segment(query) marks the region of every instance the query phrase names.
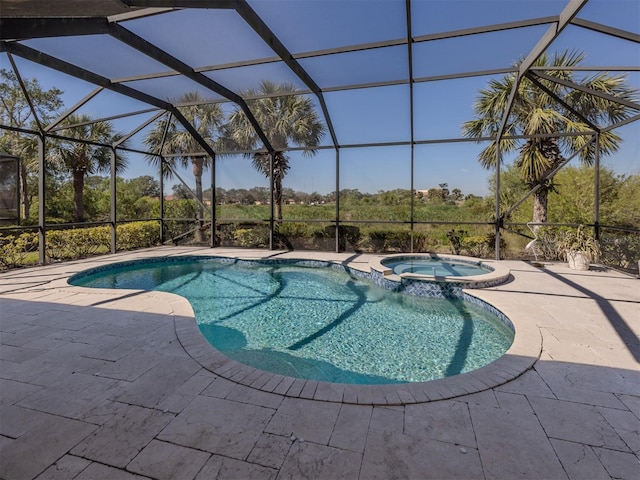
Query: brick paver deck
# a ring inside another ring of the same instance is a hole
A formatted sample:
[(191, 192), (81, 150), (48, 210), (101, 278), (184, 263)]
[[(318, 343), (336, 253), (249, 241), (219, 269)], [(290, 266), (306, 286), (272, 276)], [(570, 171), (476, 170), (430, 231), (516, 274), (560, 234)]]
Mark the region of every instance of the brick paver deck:
[(560, 263), (537, 269), (524, 262), (503, 262), (512, 270), (513, 282), (473, 292), (515, 320), (517, 344), (502, 361), (473, 375), (399, 387), (353, 387), (298, 380), (257, 372), (219, 357), (199, 336), (189, 303), (180, 297), (166, 293), (86, 289), (67, 285), (66, 278), (78, 271), (109, 262), (166, 255), (209, 254), (246, 257), (269, 256), (330, 259), (366, 270), (370, 255), (168, 247), (1, 273), (0, 284), (0, 478), (7, 479), (279, 479), (421, 479), (425, 478), (500, 479), (640, 479), (640, 280), (608, 270), (572, 271)]

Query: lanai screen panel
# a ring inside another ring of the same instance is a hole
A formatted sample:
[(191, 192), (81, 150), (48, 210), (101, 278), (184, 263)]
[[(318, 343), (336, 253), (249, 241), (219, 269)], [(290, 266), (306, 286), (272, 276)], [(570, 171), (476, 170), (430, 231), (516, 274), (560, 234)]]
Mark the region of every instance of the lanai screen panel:
[(371, 2), (349, 1), (320, 1), (316, 0), (303, 2), (292, 0), (269, 2), (253, 0), (248, 3), (271, 29), (289, 51), (295, 55), (322, 50), (341, 48), (349, 46), (407, 38), (407, 26), (405, 0), (391, 0)]
[(493, 0), (486, 2), (471, 0), (450, 0), (420, 1), (412, 0), (411, 4), (412, 24), (413, 35), (418, 36), (481, 27), (491, 25), (518, 22), (558, 15), (568, 3), (564, 0), (518, 0), (516, 9), (512, 0)]
[(7, 224), (11, 224), (19, 220), (19, 167), (20, 165), (18, 157), (8, 155), (0, 150), (0, 225)]
[[(294, 142), (288, 143), (291, 168), (282, 185), (295, 193), (298, 188), (316, 190), (318, 182), (326, 189), (353, 190), (360, 177), (370, 177), (366, 190), (408, 190), (445, 184), (452, 189), (467, 171), (478, 171), (477, 155), (481, 145), (461, 139), (463, 122), (474, 118), (473, 101), (488, 82), (514, 71), (516, 62), (546, 48), (547, 56), (567, 49), (584, 51), (586, 70), (574, 72), (577, 79), (602, 71), (621, 72), (635, 89), (640, 87), (638, 60), (639, 4), (630, 1), (589, 0), (554, 42), (544, 44), (545, 33), (562, 19), (557, 16), (581, 3), (562, 0), (426, 1), (389, 0), (376, 2), (277, 1), (200, 2), (215, 8), (160, 9), (140, 18), (113, 17), (109, 19), (150, 44), (138, 43), (139, 51), (101, 30), (87, 35), (40, 38), (19, 41), (25, 45), (107, 78), (107, 87), (129, 87), (159, 100), (180, 103), (184, 94), (197, 91), (203, 100), (221, 104), (226, 114), (245, 107), (257, 117), (255, 102), (269, 95), (259, 90), (267, 82), (289, 85), (311, 102), (327, 128), (317, 156), (305, 157)], [(252, 179), (264, 189), (270, 183), (251, 166), (251, 153), (226, 156), (224, 151), (219, 156), (217, 181), (228, 186), (245, 185)], [(106, 90), (78, 110), (99, 118), (144, 108), (140, 102)], [(636, 126), (623, 127), (624, 145), (615, 156), (602, 161), (634, 166), (628, 159), (637, 156)], [(69, 106), (90, 91), (88, 83), (75, 80), (60, 83), (65, 90), (65, 106)], [(411, 213), (411, 193), (399, 201), (408, 207), (392, 221), (429, 221), (429, 214)], [(15, 56), (17, 62), (46, 82), (59, 75)], [(476, 174), (476, 184), (460, 189), (475, 194), (480, 183), (485, 194), (492, 194), (488, 182), (494, 171), (481, 171), (487, 175)], [(171, 61), (150, 58), (158, 50), (178, 60), (185, 68), (174, 68)], [(323, 175), (305, 182), (305, 169), (319, 166)], [(257, 121), (271, 143), (276, 143), (267, 122)], [(406, 172), (400, 181), (389, 182), (388, 171)], [(116, 120), (125, 129), (135, 128), (134, 118)], [(403, 149), (402, 155), (381, 155), (385, 149)], [(132, 0), (131, 5), (168, 6)], [(258, 142), (254, 147), (265, 152), (271, 146)], [(310, 219), (323, 220), (325, 216), (309, 211)], [(194, 180), (186, 164), (183, 174), (190, 181)], [(505, 167), (513, 164), (514, 156), (505, 156)], [(137, 134), (137, 148), (145, 148)], [(444, 164), (451, 170), (439, 175)], [(384, 221), (381, 215), (375, 214), (373, 220)], [(135, 119), (142, 122), (154, 113)], [(381, 167), (370, 168), (375, 159)], [(382, 202), (395, 202), (390, 195)]]
[(159, 63), (108, 35), (87, 35), (68, 37), (45, 38), (28, 40), (21, 43), (77, 66), (94, 72), (110, 79), (163, 72), (167, 70), (166, 66)]

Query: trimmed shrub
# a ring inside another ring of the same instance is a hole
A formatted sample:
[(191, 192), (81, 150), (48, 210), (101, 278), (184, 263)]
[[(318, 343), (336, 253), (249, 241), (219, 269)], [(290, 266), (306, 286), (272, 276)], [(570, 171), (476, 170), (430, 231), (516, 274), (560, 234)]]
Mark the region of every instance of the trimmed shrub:
[(285, 223), (275, 224), (275, 233), (279, 236), (287, 238), (311, 238), (314, 232), (314, 228), (312, 224), (307, 223), (291, 222)]
[(71, 259), (84, 258), (89, 256), (108, 252), (110, 248), (110, 230), (108, 226), (95, 227), (63, 230), (56, 230), (47, 232), (46, 239), (46, 251), (48, 258), (55, 260), (67, 260)]
[(246, 248), (264, 248), (268, 246), (269, 242), (269, 228), (262, 226), (258, 226), (254, 228), (239, 228), (234, 233), (234, 239), (237, 245), (238, 246)]
[(639, 273), (640, 249), (640, 237), (637, 233), (621, 234), (619, 233), (613, 234), (608, 233), (602, 236), (600, 242), (602, 253), (601, 261), (606, 265), (623, 269), (630, 272)]
[(146, 221), (144, 222), (136, 222), (118, 225), (116, 228), (116, 250), (128, 250), (151, 247), (160, 243), (160, 225), (158, 221)]
[(461, 247), (468, 256), (483, 258), (490, 256), (494, 249), (495, 240), (492, 241), (489, 235), (477, 235), (463, 238), (461, 242)]
[(38, 237), (36, 233), (25, 232), (17, 236), (9, 235), (0, 237), (0, 264), (5, 268), (13, 268), (26, 265), (29, 254), (38, 250)]

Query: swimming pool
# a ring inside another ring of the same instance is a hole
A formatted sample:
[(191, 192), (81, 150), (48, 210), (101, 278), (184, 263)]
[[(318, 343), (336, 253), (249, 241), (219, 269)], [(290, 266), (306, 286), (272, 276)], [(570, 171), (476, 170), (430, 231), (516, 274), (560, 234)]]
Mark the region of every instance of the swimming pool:
[(93, 287), (156, 290), (171, 292), (184, 296), (192, 305), (200, 330), (212, 345), (230, 358), (259, 369), (288, 376), (338, 383), (375, 384), (421, 382), (459, 374), (482, 367), (504, 354), (513, 341), (514, 332), (508, 321), (473, 303), (456, 298), (427, 299), (399, 294), (375, 286), (366, 276), (327, 262), (291, 261), (240, 261), (218, 258), (182, 257), (113, 265), (78, 274), (68, 281), (73, 285)]

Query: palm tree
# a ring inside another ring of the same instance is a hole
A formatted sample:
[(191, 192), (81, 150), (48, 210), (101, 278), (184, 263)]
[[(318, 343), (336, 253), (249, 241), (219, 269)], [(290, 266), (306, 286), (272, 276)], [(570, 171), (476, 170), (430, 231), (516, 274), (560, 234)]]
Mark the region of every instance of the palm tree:
[[(506, 153), (520, 150), (514, 163), (521, 173), (522, 181), (530, 188), (541, 186), (534, 194), (533, 223), (543, 223), (547, 222), (547, 203), (548, 193), (552, 187), (551, 179), (546, 177), (568, 156), (577, 153), (581, 161), (588, 165), (592, 165), (595, 157), (595, 146), (593, 142), (589, 143), (593, 129), (585, 120), (595, 125), (604, 126), (617, 123), (630, 116), (631, 109), (621, 104), (541, 78), (539, 82), (581, 116), (574, 113), (526, 77), (520, 82), (506, 126), (505, 135), (525, 135), (585, 132), (586, 135), (531, 138), (522, 144), (515, 139), (503, 139), (500, 144), (500, 151)], [(565, 51), (550, 58), (544, 53), (536, 61), (533, 67), (563, 67), (556, 70), (546, 70), (545, 75), (625, 100), (636, 101), (638, 91), (625, 85), (626, 76), (622, 75), (612, 75), (604, 72), (579, 78), (571, 68), (579, 65), (585, 57), (582, 53)], [(476, 118), (463, 124), (463, 134), (469, 138), (496, 136), (516, 78), (516, 73), (510, 73), (498, 80), (490, 81), (488, 87), (480, 91), (474, 107)], [(600, 134), (599, 143), (600, 155), (607, 155), (618, 150), (621, 141), (620, 137), (610, 130)], [(487, 169), (496, 168), (496, 141), (494, 140), (479, 155), (479, 162)]]
[[(204, 213), (202, 205), (203, 199), (202, 178), (203, 170), (211, 165), (211, 159), (206, 155), (188, 155), (203, 151), (202, 147), (195, 139), (175, 118), (171, 117), (167, 130), (167, 119), (157, 121), (152, 129), (144, 140), (150, 152), (158, 152), (167, 131), (163, 147), (162, 154), (185, 154), (185, 156), (171, 157), (170, 162), (185, 168), (191, 165), (196, 185), (195, 194), (198, 201), (197, 209), (200, 226), (204, 217)], [(176, 99), (175, 103), (185, 105), (178, 109), (210, 146), (215, 145), (224, 119), (222, 109), (219, 104), (209, 103), (197, 92), (189, 92)], [(158, 164), (159, 158), (150, 154), (146, 160), (151, 164)], [(203, 241), (203, 235), (200, 229), (196, 229), (196, 240), (199, 242)], [(172, 177), (171, 171), (167, 169), (162, 172), (167, 177)]]
[[(111, 159), (111, 149), (107, 147), (65, 139), (56, 142), (52, 150), (50, 159), (53, 167), (67, 170), (72, 176), (74, 193), (73, 212), (73, 222), (85, 222), (84, 196), (83, 192), (86, 175), (110, 171)], [(87, 114), (79, 115), (69, 115), (65, 123), (71, 127), (61, 130), (62, 136), (108, 145), (114, 143), (120, 135), (114, 133), (111, 123), (104, 121), (93, 122)], [(116, 156), (116, 169), (121, 171), (126, 165), (126, 158), (119, 152)], [(79, 125), (74, 128), (70, 125)]]
[[(317, 147), (326, 132), (326, 128), (318, 116), (310, 99), (297, 93), (295, 85), (286, 83), (278, 84), (268, 81), (262, 81), (258, 88), (243, 93), (243, 98), (254, 98), (246, 103), (275, 150), (273, 165), (275, 220), (282, 220), (282, 181), (290, 167), (288, 157), (284, 152), (289, 146), (294, 145), (312, 148), (302, 152), (307, 156), (313, 156), (316, 152), (313, 148)], [(242, 150), (252, 150), (261, 147), (261, 141), (255, 130), (242, 110), (238, 107), (231, 115), (227, 129), (230, 142)], [(266, 152), (258, 152), (251, 155), (253, 167), (266, 177), (270, 178), (270, 154)]]

